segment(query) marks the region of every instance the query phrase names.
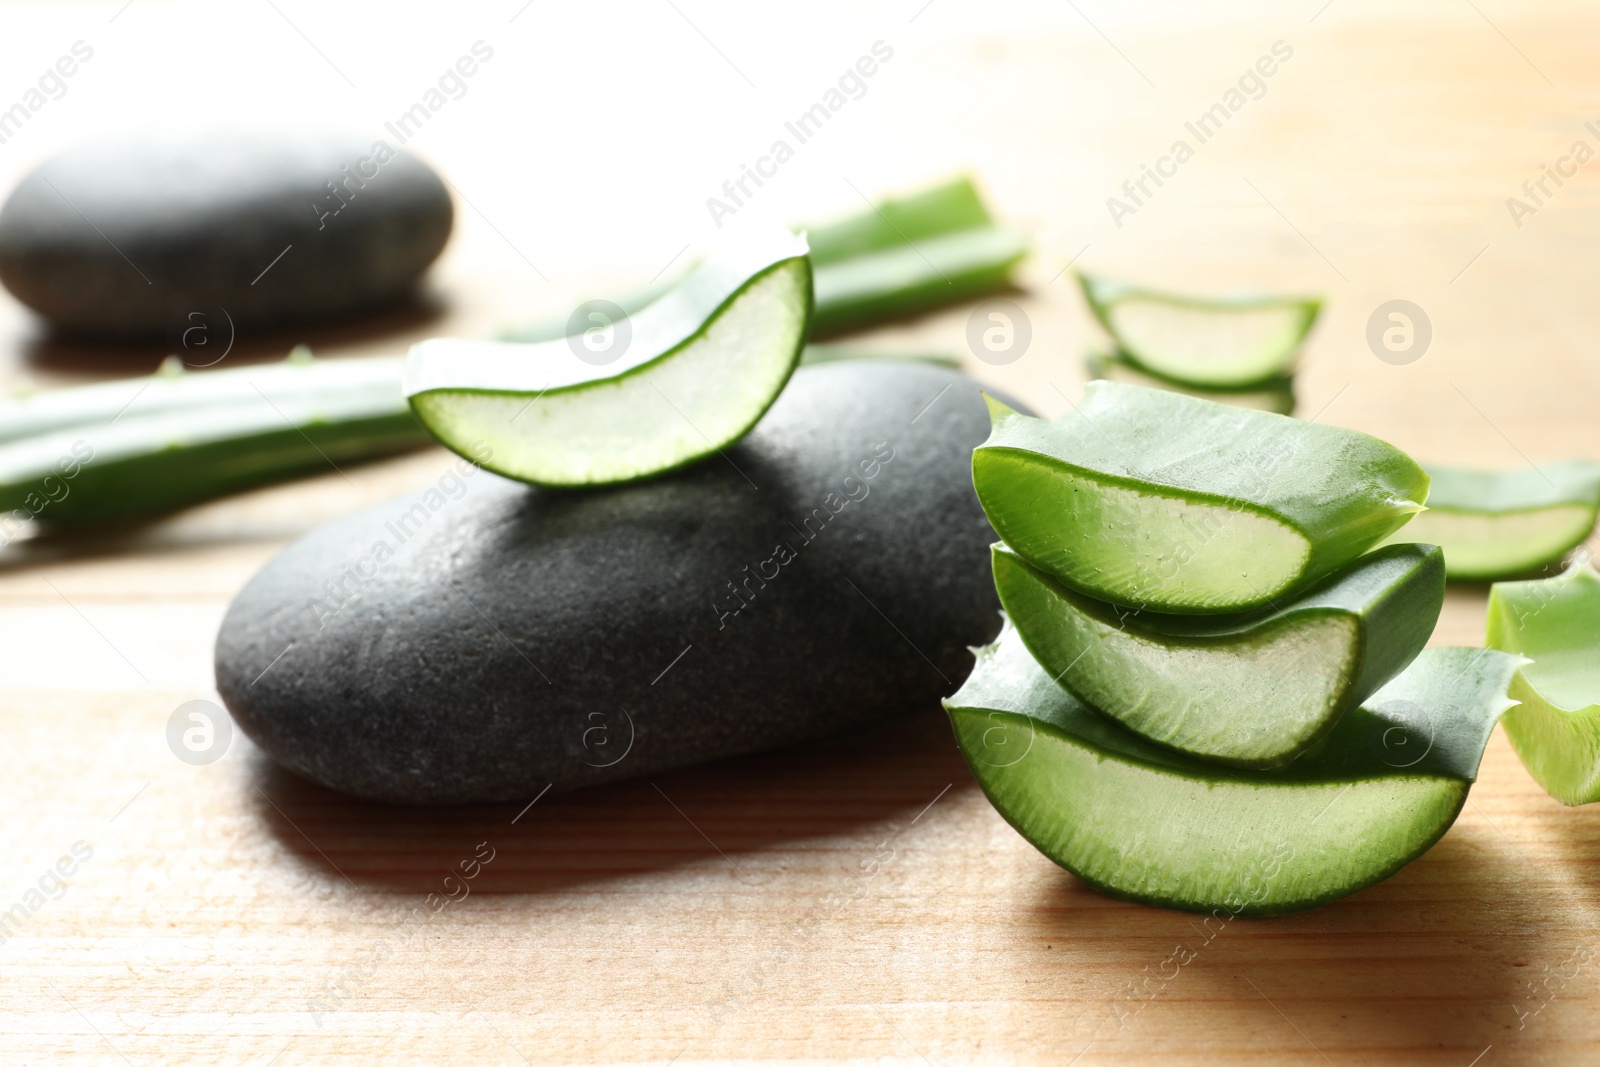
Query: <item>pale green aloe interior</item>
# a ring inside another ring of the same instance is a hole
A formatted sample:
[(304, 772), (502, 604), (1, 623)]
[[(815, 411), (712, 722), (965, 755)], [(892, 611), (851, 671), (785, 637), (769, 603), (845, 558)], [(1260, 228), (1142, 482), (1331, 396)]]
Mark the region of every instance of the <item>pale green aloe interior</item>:
[(1186, 908), (1214, 908), (1232, 899), (1251, 912), (1286, 910), (1347, 894), (1384, 876), (1433, 841), (1461, 810), (1468, 782), (1424, 775), (1294, 784), (1198, 779), (1158, 767), (1119, 760), (1017, 714), (955, 709), (951, 712), (959, 742), (992, 802), (1032, 844), (1089, 882), (1120, 895)]
[(1105, 311), (1111, 328), (1124, 349), (1155, 371), (1182, 379), (1223, 383), (1241, 383), (1259, 380), (1282, 372), (1289, 364), (1305, 330), (1306, 307), (1296, 303), (1242, 306), (1191, 304), (1131, 295), (1112, 303)]
[(1172, 611), (1223, 612), (1260, 602), (1262, 591), (1285, 588), (1300, 575), (1310, 555), (1311, 543), (1298, 529), (1249, 508), (1195, 500), (1180, 494), (1138, 489), (1059, 464), (1047, 463), (1002, 449), (982, 449), (973, 458), (993, 484), (1012, 483), (1005, 497), (1029, 504), (1009, 507), (991, 517), (1003, 539), (1035, 564), (1071, 584), (1124, 604), (1139, 605), (1156, 599)]
[(674, 350), (620, 376), (532, 395), (444, 388), (415, 395), (411, 402), (433, 432), (465, 455), (488, 450), (484, 467), (540, 484), (572, 485), (620, 481), (667, 469), (712, 452), (740, 436), (764, 412), (793, 370), (808, 309), (808, 274), (803, 260), (790, 260), (769, 270), (732, 298), (699, 333)]
[(1417, 516), (1390, 540), (1427, 542), (1444, 547), (1449, 575), (1461, 578), (1496, 577), (1530, 571), (1562, 555), (1586, 537), (1594, 525), (1594, 509), (1583, 504), (1564, 504), (1534, 509), (1493, 513), (1460, 511), (1434, 506)]

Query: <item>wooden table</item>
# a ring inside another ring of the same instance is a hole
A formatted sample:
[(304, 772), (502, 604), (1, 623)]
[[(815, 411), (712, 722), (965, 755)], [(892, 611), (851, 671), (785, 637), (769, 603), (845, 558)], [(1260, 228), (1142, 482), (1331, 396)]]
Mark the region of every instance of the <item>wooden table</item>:
[[(93, 855), (0, 946), (0, 1060), (19, 1062), (298, 1064), (796, 1061), (927, 1063), (1585, 1064), (1600, 1058), (1600, 974), (1588, 956), (1600, 947), (1600, 811), (1564, 809), (1539, 791), (1497, 735), (1464, 815), (1440, 845), (1386, 883), (1309, 914), (1205, 930), (1194, 916), (1118, 903), (1087, 889), (1016, 837), (975, 789), (937, 708), (877, 733), (523, 805), (422, 812), (356, 804), (278, 773), (241, 737), (211, 766), (180, 763), (163, 734), (179, 703), (212, 697), (211, 642), (228, 599), (283, 543), (318, 523), (430, 481), (447, 460), (435, 451), (213, 504), (146, 529), (0, 551), (0, 909), (22, 901), (73, 844)], [(1301, 413), (1380, 434), (1423, 459), (1500, 466), (1600, 451), (1598, 162), (1580, 171), (1517, 225), (1506, 202), (1568, 153), (1600, 113), (1600, 11), (1574, 0), (1520, 10), (1502, 0), (1400, 6), (1341, 0), (1285, 4), (981, 6), (953, 0), (820, 4), (775, 13), (694, 0), (587, 11), (514, 0), (468, 11), (338, 10), (294, 0), (222, 7), (107, 4), (12, 6), (0, 13), (0, 65), (10, 94), (80, 38), (97, 50), (69, 88), (0, 149), (0, 185), (78, 137), (143, 121), (331, 121), (377, 132), (478, 38), (496, 57), (415, 142), (457, 185), (459, 231), (418, 305), (365, 324), (305, 332), (322, 355), (388, 353), (430, 333), (477, 334), (649, 276), (716, 237), (703, 203), (880, 38), (895, 56), (739, 216), (822, 217), (964, 167), (981, 176), (995, 205), (1038, 240), (1027, 276), (1033, 347), (1014, 365), (969, 369), (1054, 414), (1081, 388), (1080, 352), (1095, 337), (1064, 264), (1199, 290), (1254, 286), (1326, 292), (1330, 302), (1300, 378)], [(14, 302), (0, 301), (4, 375), (45, 385), (147, 370), (162, 353), (94, 350), (49, 340)], [(1105, 202), (1160, 157), (1279, 40), (1293, 56), (1118, 227)], [(1399, 297), (1425, 308), (1435, 337), (1423, 359), (1400, 366), (1378, 360), (1363, 337), (1373, 309)], [(965, 309), (881, 332), (881, 343), (963, 348)], [(1452, 590), (1435, 642), (1480, 640), (1484, 590)], [(234, 362), (281, 353), (297, 336), (239, 345)], [(444, 876), (474, 854), (494, 857), (465, 888)], [(1162, 966), (1180, 944), (1196, 959)]]

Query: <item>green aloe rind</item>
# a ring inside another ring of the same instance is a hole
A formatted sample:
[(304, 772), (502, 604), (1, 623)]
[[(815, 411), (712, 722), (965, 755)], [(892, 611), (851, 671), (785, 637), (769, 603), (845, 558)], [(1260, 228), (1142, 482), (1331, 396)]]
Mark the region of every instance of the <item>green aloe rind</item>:
[(1426, 466), (1432, 480), (1427, 512), (1417, 517), (1403, 536), (1439, 544), (1445, 549), (1447, 572), (1454, 579), (1485, 581), (1522, 576), (1559, 561), (1592, 534), (1600, 508), (1600, 463), (1579, 459), (1543, 463), (1517, 470), (1489, 471)]
[(1027, 561), (1081, 594), (1126, 607), (1176, 614), (1211, 614), (1255, 610), (1320, 579), (1390, 536), (1424, 507), (1429, 477), (1415, 462), (1391, 445), (1358, 432), (1119, 383), (1092, 382), (1074, 411), (1053, 422), (1021, 415), (991, 400), (992, 434), (973, 454), (973, 477), (977, 493), (997, 534)]
[(1309, 591), (1270, 610), (1243, 616), (1171, 616), (1126, 612), (1075, 593), (1028, 564), (1003, 543), (993, 548), (994, 578), (1004, 610), (1043, 670), (1078, 697), (1145, 738), (1199, 758), (1253, 769), (1280, 766), (1302, 754), (1333, 730), (1343, 715), (1404, 669), (1427, 643), (1442, 607), (1445, 581), (1443, 555), (1434, 545), (1393, 545), (1362, 557)]
[(1512, 703), (1505, 694), (1519, 657), (1486, 649), (1433, 648), (1339, 722), (1322, 747), (1278, 770), (1255, 772), (1222, 767), (1154, 745), (1103, 716), (1054, 683), (1009, 625), (995, 644), (977, 651), (977, 667), (957, 694), (945, 702), (959, 746), (989, 799), (1006, 820), (1047, 857), (1102, 891), (1130, 900), (1193, 911), (1227, 909), (1234, 914), (1272, 914), (1301, 910), (1342, 897), (1382, 880), (1421, 854), (1445, 833), (1462, 807), (1495, 723)]
[(1486, 645), (1529, 658), (1512, 682), (1511, 695), (1522, 702), (1505, 719), (1506, 734), (1528, 771), (1551, 796), (1570, 806), (1600, 801), (1600, 576), (1586, 557), (1555, 578), (1494, 584), (1489, 597)]
[(753, 427), (782, 390), (799, 361), (811, 315), (812, 277), (805, 239), (775, 228), (732, 243), (699, 265), (666, 295), (628, 318), (626, 345), (614, 331), (607, 342), (621, 348), (614, 361), (595, 363), (579, 356), (577, 338), (528, 344), (436, 338), (413, 347), (407, 358), (404, 391), (420, 421), (447, 447), (505, 476), (548, 486), (601, 485), (649, 477), (699, 460), (735, 442)]
[(1091, 352), (1085, 356), (1086, 373), (1089, 380), (1103, 380), (1167, 390), (1220, 403), (1285, 415), (1291, 415), (1296, 404), (1293, 375), (1283, 375), (1247, 386), (1230, 388), (1211, 387), (1181, 381), (1158, 374), (1115, 352)]
[(1245, 296), (1212, 299), (1186, 296), (1135, 286), (1079, 272), (1078, 279), (1092, 313), (1131, 361), (1160, 375), (1197, 386), (1240, 387), (1265, 382), (1291, 372), (1300, 347), (1319, 315), (1322, 301), (1311, 297)]

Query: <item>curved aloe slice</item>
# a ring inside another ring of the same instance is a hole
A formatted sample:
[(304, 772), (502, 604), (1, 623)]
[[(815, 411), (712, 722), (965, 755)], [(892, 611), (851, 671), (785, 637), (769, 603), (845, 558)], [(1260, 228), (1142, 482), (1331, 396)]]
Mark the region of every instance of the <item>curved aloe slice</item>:
[(1522, 703), (1505, 717), (1506, 732), (1521, 760), (1538, 783), (1563, 804), (1576, 805), (1600, 801), (1600, 578), (1585, 558), (1554, 579), (1497, 583), (1490, 591), (1486, 645), (1529, 657), (1511, 684), (1511, 695)]
[(1342, 715), (1400, 672), (1423, 649), (1435, 625), (1444, 597), (1444, 562), (1438, 547), (1400, 544), (1364, 556), (1311, 591), (1269, 613), (1246, 616), (1162, 616), (1128, 613), (1077, 595), (1031, 567), (1001, 543), (992, 550), (995, 581), (1004, 609), (1041, 667), (1062, 686), (1142, 736), (1195, 756), (1244, 767), (1275, 767), (1295, 758), (1334, 728)]
[(1330, 573), (1392, 534), (1423, 506), (1428, 476), (1401, 451), (1366, 434), (1136, 386), (1094, 381), (1077, 409), (1054, 422), (1023, 416), (991, 400), (992, 434), (973, 454), (973, 477), (978, 496), (996, 532), (1023, 558), (1079, 593), (1126, 606), (1185, 615), (1253, 610)]
[(1488, 471), (1427, 467), (1432, 480), (1427, 512), (1415, 518), (1403, 536), (1438, 544), (1444, 549), (1448, 576), (1468, 580), (1492, 580), (1526, 574), (1560, 560), (1591, 534), (1600, 508), (1600, 465), (1586, 460), (1567, 460), (1518, 470)]
[(811, 313), (812, 281), (805, 239), (776, 229), (727, 248), (698, 266), (675, 289), (629, 318), (630, 339), (615, 361), (598, 365), (579, 358), (568, 338), (534, 344), (436, 339), (414, 346), (407, 359), (405, 393), (418, 417), (445, 446), (499, 473), (536, 484), (567, 486), (603, 484), (642, 478), (696, 461), (738, 440), (758, 421), (783, 388), (799, 360)]
[(1077, 275), (1092, 313), (1130, 358), (1159, 374), (1202, 386), (1245, 386), (1281, 376), (1291, 368), (1300, 345), (1320, 313), (1321, 301), (1310, 297), (1246, 296), (1217, 299), (1202, 299), (1145, 289), (1081, 273)]
[(1105, 380), (1167, 390), (1220, 403), (1284, 415), (1292, 414), (1296, 400), (1293, 389), (1293, 376), (1285, 375), (1270, 379), (1256, 385), (1229, 389), (1213, 388), (1182, 382), (1159, 375), (1117, 353), (1089, 353), (1084, 360), (1089, 380)]
[(946, 702), (959, 746), (983, 789), (1002, 816), (1041, 852), (1088, 883), (1119, 897), (1198, 912), (1226, 907), (1231, 913), (1268, 914), (1305, 909), (1346, 895), (1383, 879), (1422, 853), (1444, 834), (1462, 807), (1493, 726), (1510, 702), (1504, 694), (1517, 657), (1482, 649), (1427, 649), (1404, 672), (1343, 718), (1320, 749), (1275, 772), (1251, 772), (1226, 769), (1152, 745), (1089, 708), (1052, 682), (1009, 627), (995, 644), (978, 651), (978, 665), (961, 690)]

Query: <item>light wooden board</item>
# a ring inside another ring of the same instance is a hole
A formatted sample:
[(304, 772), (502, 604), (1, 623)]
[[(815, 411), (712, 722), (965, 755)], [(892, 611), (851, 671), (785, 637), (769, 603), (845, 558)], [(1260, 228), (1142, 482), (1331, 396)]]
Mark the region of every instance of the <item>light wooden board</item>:
[[(286, 541), (318, 523), (432, 480), (447, 458), (433, 451), (214, 504), (147, 529), (0, 551), (0, 910), (22, 901), (73, 844), (93, 855), (0, 946), (0, 1059), (10, 1062), (301, 1064), (767, 1062), (1580, 1065), (1600, 1059), (1600, 972), (1588, 956), (1600, 950), (1600, 811), (1563, 809), (1538, 790), (1497, 735), (1464, 815), (1440, 845), (1386, 883), (1305, 915), (1222, 925), (1100, 897), (1039, 856), (993, 813), (962, 764), (938, 709), (871, 734), (524, 805), (427, 812), (375, 808), (341, 799), (277, 772), (241, 737), (211, 766), (180, 763), (164, 740), (175, 707), (212, 694), (210, 648), (228, 598)], [(278, 5), (174, 6), (116, 2), (0, 10), (0, 102), (81, 37), (97, 57), (0, 152), (0, 185), (78, 137), (144, 120), (321, 119), (377, 131), (476, 38), (491, 41), (497, 58), (416, 142), (458, 185), (458, 231), (420, 306), (367, 325), (305, 332), (324, 355), (388, 353), (435, 331), (472, 335), (644, 279), (716, 238), (703, 204), (879, 38), (895, 57), (741, 214), (796, 220), (856, 208), (860, 198), (968, 167), (1041, 250), (1028, 271), (1032, 348), (1004, 368), (967, 360), (974, 374), (1055, 414), (1081, 390), (1080, 354), (1096, 335), (1062, 267), (1069, 262), (1186, 288), (1271, 287), (1326, 292), (1330, 303), (1299, 382), (1302, 414), (1380, 434), (1424, 459), (1502, 466), (1600, 451), (1600, 262), (1593, 162), (1517, 228), (1505, 200), (1566, 154), (1600, 112), (1600, 12), (1573, 0), (1522, 10), (1504, 2), (1131, 5), (829, 4), (766, 12), (697, 0), (590, 11), (516, 2), (462, 12)], [(1105, 205), (1280, 39), (1294, 55), (1138, 212), (1115, 227)], [(161, 353), (122, 354), (49, 340), (14, 302), (0, 298), (3, 375), (48, 384), (147, 369)], [(1436, 333), (1428, 355), (1407, 367), (1378, 361), (1363, 339), (1369, 313), (1395, 297), (1422, 305)], [(882, 331), (880, 343), (964, 349), (966, 309)], [(1483, 590), (1452, 590), (1435, 643), (1481, 639)], [(296, 337), (240, 346), (233, 361), (278, 353)], [(446, 881), (462, 861), (493, 854), (470, 882)]]

